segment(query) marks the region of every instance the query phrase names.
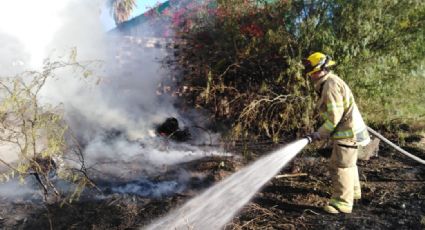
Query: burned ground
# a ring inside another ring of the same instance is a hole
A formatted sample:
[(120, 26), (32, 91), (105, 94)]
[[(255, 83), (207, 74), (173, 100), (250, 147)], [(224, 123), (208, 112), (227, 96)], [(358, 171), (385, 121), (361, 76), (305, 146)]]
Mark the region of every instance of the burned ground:
[[(362, 199), (356, 203), (352, 215), (343, 214), (331, 215), (323, 213), (320, 208), (330, 196), (330, 183), (326, 156), (330, 150), (319, 152), (305, 151), (294, 160), (292, 164), (280, 172), (284, 174), (294, 171), (308, 174), (306, 176), (272, 179), (233, 220), (225, 229), (320, 229), (425, 229), (425, 167), (382, 145), (378, 156), (358, 163), (362, 185)], [(33, 197), (14, 201), (0, 198), (0, 228), (5, 229), (129, 229), (142, 227), (193, 197), (204, 189), (242, 167), (245, 162), (242, 157), (209, 157), (203, 159), (185, 163), (169, 169), (167, 173), (154, 179), (158, 181), (172, 179), (178, 170), (185, 170), (191, 175), (184, 190), (157, 197), (146, 197), (134, 194), (105, 193), (101, 195), (97, 193), (95, 200), (88, 192), (77, 202), (62, 205), (54, 203), (45, 205)], [(422, 158), (425, 159), (425, 147), (419, 140), (415, 140), (402, 147)], [(243, 151), (249, 151), (254, 159), (263, 153), (278, 147), (269, 145), (255, 145)], [(243, 149), (237, 147), (233, 150)]]
[[(332, 215), (323, 213), (319, 207), (323, 206), (331, 194), (329, 176), (326, 167), (326, 159), (322, 157), (314, 157), (296, 158), (295, 164), (301, 172), (306, 172), (308, 176), (295, 178), (273, 179), (240, 214), (228, 228), (233, 229), (317, 229), (321, 228), (330, 229), (423, 229), (425, 225), (425, 168), (417, 163), (411, 161), (389, 149), (383, 148), (379, 156), (368, 161), (359, 161), (359, 168), (362, 185), (362, 199), (356, 203), (352, 214), (348, 215), (344, 214)], [(415, 148), (415, 154), (424, 158), (425, 151)]]

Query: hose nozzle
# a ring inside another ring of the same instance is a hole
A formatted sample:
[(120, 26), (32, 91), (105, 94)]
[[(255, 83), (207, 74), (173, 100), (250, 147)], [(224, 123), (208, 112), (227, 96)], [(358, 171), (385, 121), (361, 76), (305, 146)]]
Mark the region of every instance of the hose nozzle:
[(313, 138), (309, 135), (306, 135), (308, 136), (303, 137), (307, 139), (309, 144), (311, 144), (313, 142)]

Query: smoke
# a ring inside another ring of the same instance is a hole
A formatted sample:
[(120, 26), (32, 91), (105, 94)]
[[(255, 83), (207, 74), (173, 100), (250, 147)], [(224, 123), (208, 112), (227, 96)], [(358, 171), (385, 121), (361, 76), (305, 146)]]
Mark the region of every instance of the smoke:
[(156, 183), (154, 183), (148, 180), (143, 180), (132, 183), (128, 183), (124, 185), (114, 187), (110, 190), (115, 193), (131, 194), (135, 194), (143, 196), (156, 197), (160, 197), (164, 195), (167, 195), (182, 191), (183, 186), (175, 181), (163, 181)]
[(293, 142), (259, 159), (206, 190), (201, 194), (190, 200), (187, 203), (171, 212), (167, 215), (147, 226), (143, 229), (204, 229), (208, 230), (219, 229), (223, 229), (225, 226), (244, 205), (249, 202), (260, 189), (284, 166), (300, 152), (309, 142), (306, 138)]
[[(121, 162), (137, 163), (143, 170), (152, 172), (165, 165), (170, 165), (199, 158), (216, 153), (215, 151), (204, 151), (189, 145), (175, 145), (159, 140), (153, 133), (154, 126), (168, 117), (173, 116), (190, 126), (190, 120), (180, 115), (173, 105), (173, 96), (159, 95), (158, 86), (167, 74), (167, 70), (162, 67), (161, 61), (167, 54), (165, 49), (152, 47), (144, 37), (147, 33), (151, 37), (153, 28), (148, 23), (143, 27), (138, 27), (139, 34), (132, 36), (105, 32), (100, 18), (101, 10), (110, 10), (105, 7), (106, 1), (100, 0), (89, 1), (81, 0), (50, 0), (28, 3), (33, 1), (16, 0), (11, 3), (0, 3), (0, 16), (3, 12), (10, 17), (7, 21), (15, 25), (4, 24), (0, 25), (0, 32), (6, 31), (7, 35), (0, 34), (0, 40), (5, 48), (0, 51), (0, 59), (1, 75), (8, 74), (32, 68), (40, 69), (43, 58), (66, 59), (74, 49), (78, 61), (92, 63), (90, 76), (81, 77), (81, 73), (76, 72), (69, 68), (57, 71), (55, 79), (48, 80), (40, 94), (42, 104), (62, 107), (66, 121), (84, 148), (87, 166), (102, 172), (119, 176), (124, 172), (130, 171), (117, 164)], [(13, 7), (12, 11), (21, 12), (17, 17), (5, 13)], [(116, 163), (114, 167), (101, 167), (104, 162)], [(31, 10), (26, 10), (31, 5)]]
[(0, 197), (4, 198), (23, 197), (28, 197), (34, 195), (34, 191), (32, 187), (28, 184), (22, 184), (17, 181), (10, 181), (5, 183), (0, 186)]
[[(3, 40), (5, 34), (19, 41), (20, 45), (15, 47), (11, 42), (2, 43), (3, 54), (7, 57), (12, 57), (18, 55), (25, 59), (19, 60), (26, 66), (36, 67), (40, 65), (45, 57), (45, 49), (48, 43), (50, 43), (52, 37), (61, 25), (60, 14), (68, 2), (73, 0), (56, 1), (52, 0), (35, 1), (15, 0), (13, 1), (2, 1), (0, 4), (0, 24), (1, 40)], [(29, 54), (30, 58), (24, 58), (24, 55), (21, 56), (22, 52)], [(3, 65), (10, 66), (11, 62), (4, 62)]]
[(18, 40), (14, 37), (4, 33), (0, 32), (0, 44), (4, 45), (0, 51), (0, 77), (15, 75), (16, 74), (23, 71), (26, 63), (28, 62), (29, 56), (23, 49), (22, 51), (23, 44)]

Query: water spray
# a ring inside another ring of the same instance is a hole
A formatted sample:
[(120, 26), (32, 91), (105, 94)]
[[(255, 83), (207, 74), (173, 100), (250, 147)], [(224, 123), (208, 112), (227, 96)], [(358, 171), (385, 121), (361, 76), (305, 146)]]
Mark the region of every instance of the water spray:
[[(146, 227), (147, 230), (156, 229), (204, 229), (208, 230), (217, 229), (222, 229), (246, 203), (248, 203), (259, 190), (308, 144), (313, 142), (313, 138), (309, 136), (304, 137), (304, 138), (294, 142), (274, 152), (263, 157), (220, 182), (205, 191), (200, 195), (194, 198), (181, 207), (171, 212), (170, 214)], [(403, 150), (391, 142), (375, 131), (368, 127), (369, 131), (380, 139), (389, 144), (398, 151), (404, 154), (420, 163), (424, 164), (425, 161)]]
[(192, 199), (181, 207), (173, 211), (166, 216), (146, 227), (146, 229), (202, 229), (206, 230), (221, 229), (234, 217), (241, 208), (253, 198), (253, 196), (291, 160), (308, 144), (313, 140), (309, 136), (289, 144), (278, 150), (261, 158), (233, 174), (205, 191), (200, 195)]

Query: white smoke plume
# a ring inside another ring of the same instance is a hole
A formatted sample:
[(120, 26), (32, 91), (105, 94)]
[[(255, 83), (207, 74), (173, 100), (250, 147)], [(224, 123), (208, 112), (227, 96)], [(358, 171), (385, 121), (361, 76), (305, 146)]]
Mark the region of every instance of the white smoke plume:
[(0, 44), (5, 45), (0, 50), (0, 70), (2, 74), (1, 76), (6, 76), (14, 75), (24, 70), (24, 65), (28, 62), (29, 56), (22, 48), (23, 46), (22, 42), (21, 42), (12, 36), (4, 33), (0, 31)]
[[(210, 154), (190, 145), (178, 145), (175, 150), (172, 145), (166, 148), (163, 143), (151, 134), (155, 123), (161, 122), (166, 118), (172, 116), (182, 121), (189, 122), (189, 120), (181, 116), (173, 106), (172, 97), (157, 96), (157, 87), (163, 77), (167, 75), (167, 71), (162, 67), (161, 61), (166, 55), (165, 49), (142, 48), (134, 43), (126, 45), (127, 38), (120, 36), (110, 36), (104, 30), (99, 16), (102, 10), (110, 10), (105, 7), (106, 1), (100, 0), (51, 0), (35, 1), (15, 0), (0, 3), (0, 14), (9, 17), (6, 23), (4, 18), (0, 18), (0, 41), (3, 47), (0, 51), (0, 76), (15, 74), (25, 69), (41, 68), (42, 59), (49, 58), (53, 59), (66, 57), (75, 48), (78, 61), (92, 61), (99, 64), (91, 76), (86, 78), (76, 77), (76, 73), (67, 69), (58, 72), (56, 79), (47, 82), (41, 94), (43, 104), (60, 105), (64, 109), (66, 120), (83, 145), (88, 167), (95, 167), (107, 161), (137, 162), (140, 168), (154, 170), (159, 167), (200, 158)], [(127, 171), (117, 166), (100, 168), (116, 175)], [(148, 24), (143, 29), (148, 35), (151, 29)], [(117, 57), (117, 47), (121, 47), (121, 56)]]

